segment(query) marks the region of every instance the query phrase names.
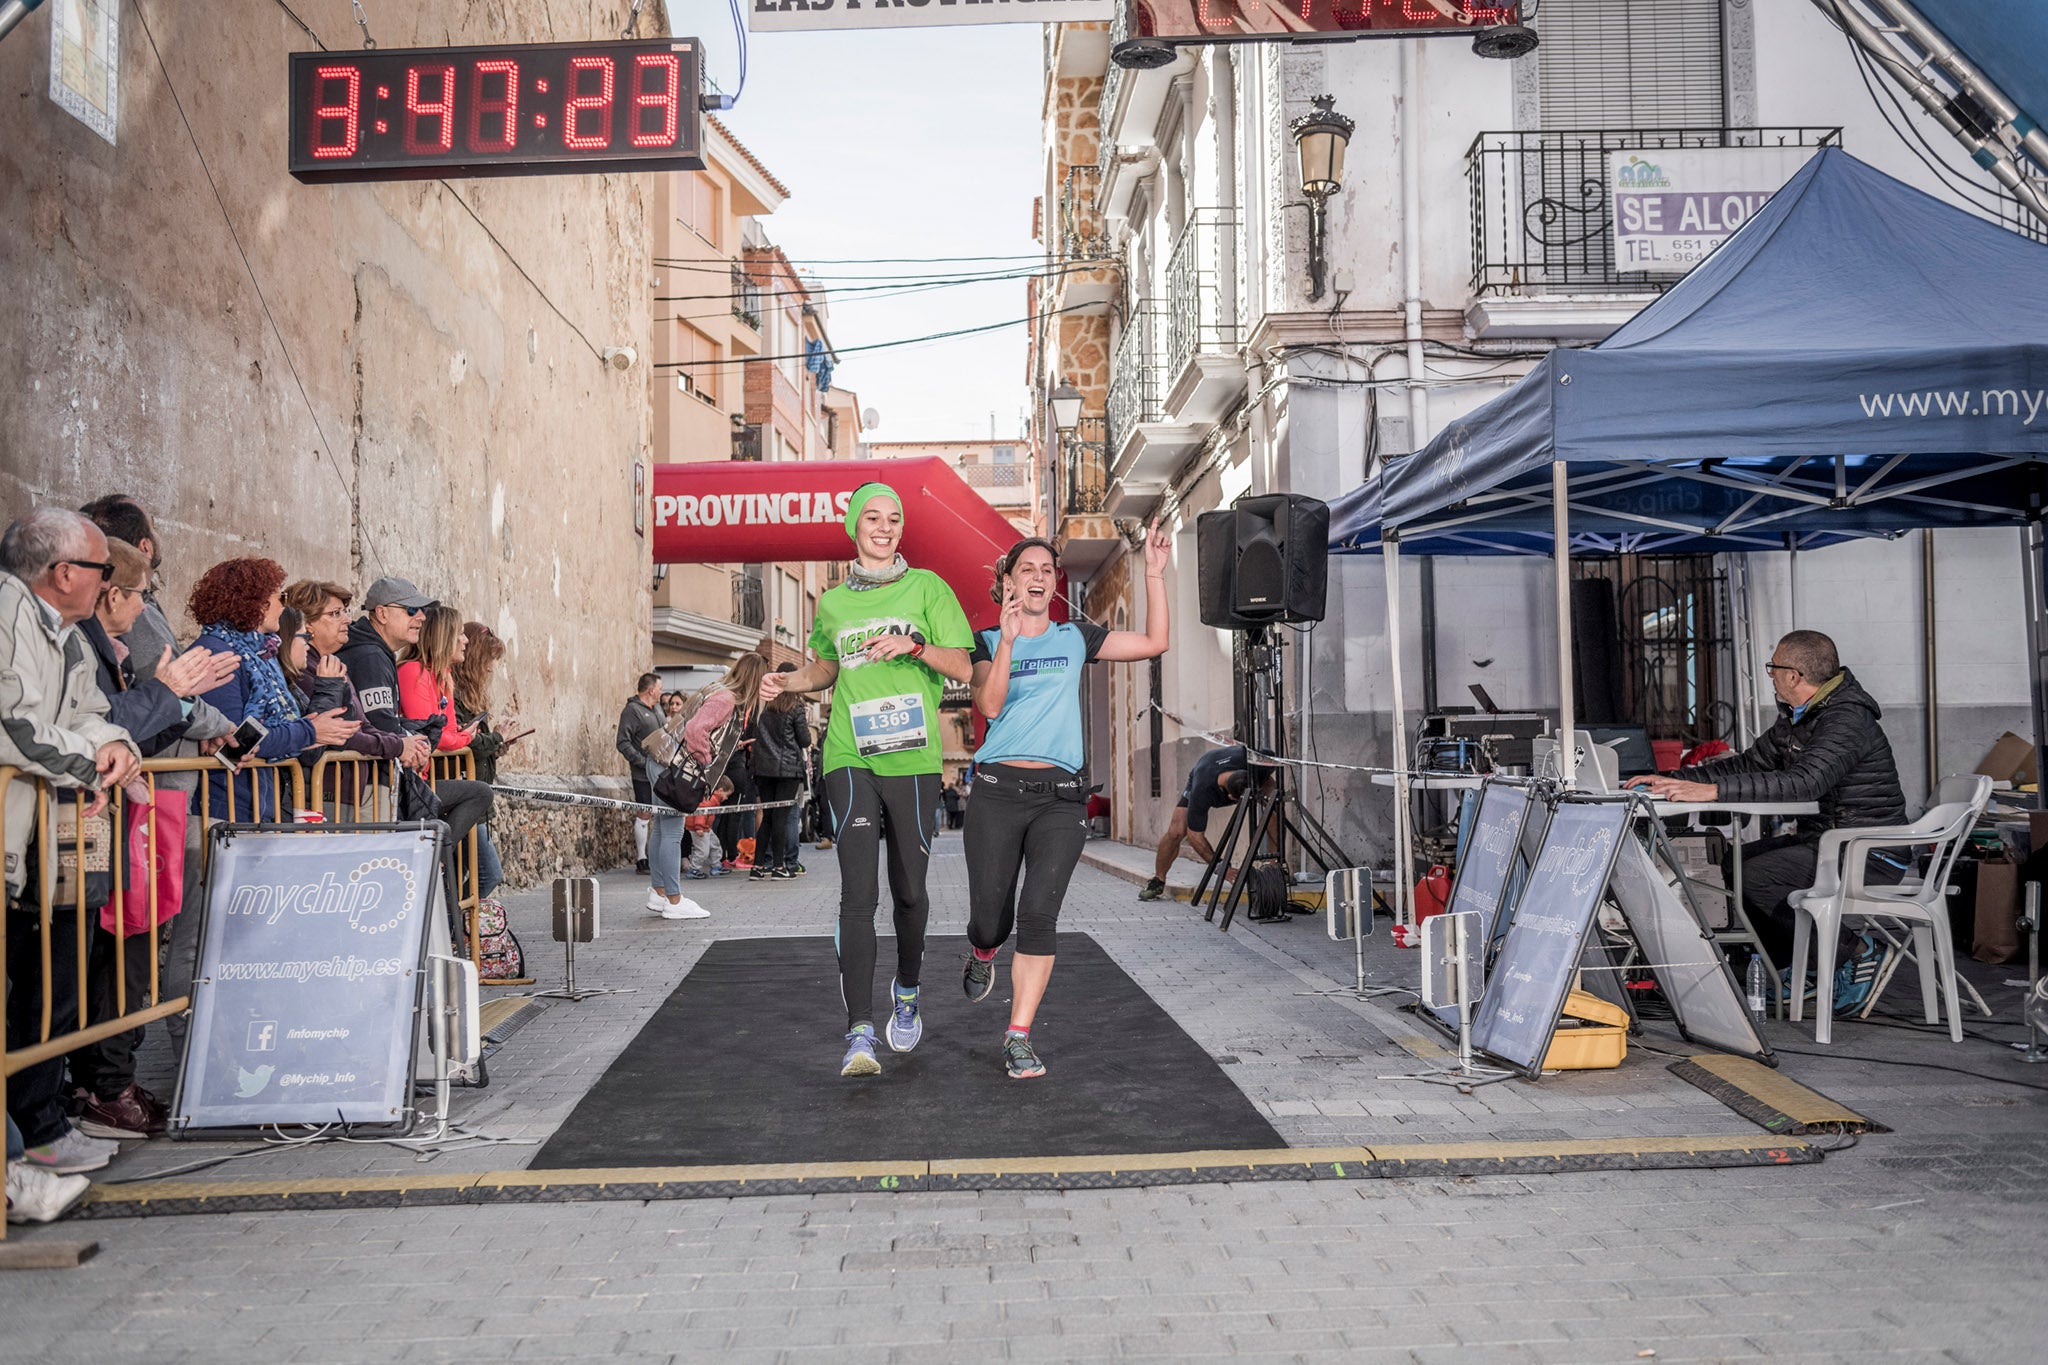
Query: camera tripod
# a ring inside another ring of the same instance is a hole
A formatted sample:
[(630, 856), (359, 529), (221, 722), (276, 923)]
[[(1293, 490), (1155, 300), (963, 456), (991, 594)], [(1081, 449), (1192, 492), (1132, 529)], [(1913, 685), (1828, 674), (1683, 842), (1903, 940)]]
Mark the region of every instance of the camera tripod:
[[(1282, 763), (1265, 767), (1253, 763), (1245, 794), (1235, 805), (1215, 855), (1197, 885), (1192, 903), (1199, 905), (1208, 896), (1205, 920), (1213, 922), (1220, 902), (1223, 910), (1221, 929), (1227, 931), (1247, 890), (1252, 868), (1260, 859), (1273, 858), (1286, 868), (1290, 836), (1324, 873), (1352, 865), (1333, 836), (1307, 808)], [(1236, 731), (1251, 753), (1279, 754), (1284, 731), (1282, 642), (1274, 627), (1259, 627), (1244, 633), (1241, 641)], [(1235, 867), (1235, 880), (1219, 875), (1219, 870)]]

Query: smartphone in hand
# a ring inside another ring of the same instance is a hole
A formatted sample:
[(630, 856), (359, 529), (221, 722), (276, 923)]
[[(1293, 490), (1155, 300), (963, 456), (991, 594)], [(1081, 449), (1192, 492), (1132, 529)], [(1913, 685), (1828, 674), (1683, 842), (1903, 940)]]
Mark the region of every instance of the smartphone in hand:
[(268, 733), (267, 727), (253, 717), (242, 722), (214, 756), (231, 770), (235, 769), (254, 752)]

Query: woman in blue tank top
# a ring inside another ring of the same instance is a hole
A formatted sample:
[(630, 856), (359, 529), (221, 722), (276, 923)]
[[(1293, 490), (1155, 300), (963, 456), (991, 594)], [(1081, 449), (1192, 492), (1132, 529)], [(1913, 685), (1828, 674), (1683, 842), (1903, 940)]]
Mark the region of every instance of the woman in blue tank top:
[(969, 874), (971, 948), (962, 980), (969, 1000), (980, 1001), (992, 992), (996, 952), (1016, 929), (1012, 1008), (1004, 1045), (1005, 1070), (1015, 1080), (1045, 1073), (1029, 1033), (1053, 970), (1058, 912), (1087, 836), (1087, 793), (1081, 687), (1084, 667), (1091, 660), (1138, 661), (1162, 655), (1169, 645), (1169, 614), (1164, 575), (1171, 556), (1171, 537), (1155, 524), (1146, 547), (1146, 632), (1112, 632), (1091, 623), (1052, 623), (1049, 612), (1057, 587), (1057, 555), (1051, 544), (1037, 537), (1018, 542), (997, 564), (993, 595), (1002, 608), (998, 628), (977, 632), (971, 654), (973, 703), (990, 724), (978, 753), (963, 839)]

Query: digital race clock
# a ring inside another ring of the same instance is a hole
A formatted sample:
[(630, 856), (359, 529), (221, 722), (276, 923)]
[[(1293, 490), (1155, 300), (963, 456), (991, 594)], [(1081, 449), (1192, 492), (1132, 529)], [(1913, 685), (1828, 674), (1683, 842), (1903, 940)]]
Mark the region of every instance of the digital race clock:
[(701, 49), (693, 38), (592, 43), (291, 53), (289, 173), (307, 183), (643, 170), (702, 169), (700, 102)]

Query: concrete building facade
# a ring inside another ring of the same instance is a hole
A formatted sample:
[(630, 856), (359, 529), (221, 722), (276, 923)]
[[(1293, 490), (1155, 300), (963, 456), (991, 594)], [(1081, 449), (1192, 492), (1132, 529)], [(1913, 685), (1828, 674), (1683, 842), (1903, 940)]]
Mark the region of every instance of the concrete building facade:
[[(1549, 349), (1599, 340), (1668, 286), (1614, 268), (1597, 180), (1609, 150), (1662, 145), (1841, 145), (1883, 170), (1954, 203), (1959, 197), (1880, 115), (1844, 42), (1813, 5), (1697, 0), (1648, 7), (1615, 0), (1546, 0), (1536, 24), (1543, 45), (1519, 61), (1482, 60), (1462, 38), (1179, 48), (1166, 66), (1126, 71), (1108, 59), (1126, 24), (1051, 26), (1045, 39), (1045, 167), (1037, 216), (1048, 253), (1031, 365), (1053, 517), (1079, 604), (1096, 620), (1120, 626), (1140, 613), (1130, 532), (1157, 515), (1175, 531), (1175, 645), (1159, 670), (1093, 669), (1094, 758), (1120, 837), (1148, 842), (1164, 826), (1191, 760), (1233, 726), (1234, 638), (1198, 624), (1194, 518), (1250, 492), (1294, 491), (1332, 500), (1510, 385)], [(1612, 579), (1626, 633), (1643, 636), (1667, 578), (1702, 624), (1643, 686), (1651, 727), (1685, 739), (1729, 733), (1738, 708), (1767, 716), (1769, 690), (1753, 657), (1792, 625), (1825, 630), (1882, 702), (1909, 796), (1925, 790), (1929, 772), (1968, 771), (1999, 732), (2029, 728), (2020, 549), (2012, 532), (1952, 530), (1932, 538), (1933, 603), (1924, 605), (1921, 537), (1746, 559), (1756, 614), (1752, 640), (1727, 639), (1723, 585), (1736, 567), (1725, 554), (1683, 564), (1631, 560), (1579, 571)], [(1407, 726), (1425, 705), (1457, 705), (1478, 682), (1504, 707), (1557, 714), (1553, 568), (1548, 559), (1440, 558), (1404, 577)], [(1289, 747), (1333, 762), (1383, 767), (1393, 756), (1385, 575), (1377, 555), (1333, 559), (1326, 619), (1288, 641)], [(1289, 127), (1323, 94), (1356, 123), (1340, 190), (1327, 201), (1325, 293), (1309, 299), (1309, 216)], [(1385, 859), (1391, 803), (1362, 773), (1319, 771), (1309, 800), (1358, 858)], [(1063, 379), (1085, 395), (1083, 424), (1067, 434), (1050, 429), (1047, 398)], [(1939, 748), (1929, 759), (1925, 654), (1930, 633), (1938, 650)], [(1956, 176), (1971, 175), (1962, 152), (1929, 123), (1928, 142)]]
[[(635, 483), (651, 444), (645, 368), (619, 373), (602, 359), (610, 347), (647, 347), (649, 238), (658, 195), (651, 175), (612, 175), (306, 186), (285, 174), (287, 54), (356, 40), (348, 4), (326, 0), (286, 9), (258, 0), (123, 9), (116, 140), (106, 142), (47, 98), (47, 8), (0, 41), (0, 273), (11, 299), (0, 347), (0, 488), (9, 513), (126, 491), (154, 512), (167, 545), (162, 598), (181, 630), (188, 586), (209, 564), (234, 555), (270, 555), (290, 571), (362, 587), (381, 574), (403, 574), (506, 639), (498, 702), (540, 726), (507, 760), (522, 778), (574, 783), (615, 772), (612, 737), (619, 702), (649, 657), (644, 487)], [(373, 19), (387, 47), (517, 41), (550, 31), (550, 7), (537, 0), (474, 8), (382, 7)], [(502, 844), (515, 877), (614, 858), (616, 835), (582, 814), (534, 821), (501, 811)], [(586, 16), (592, 32), (621, 32), (629, 0), (600, 0)]]

